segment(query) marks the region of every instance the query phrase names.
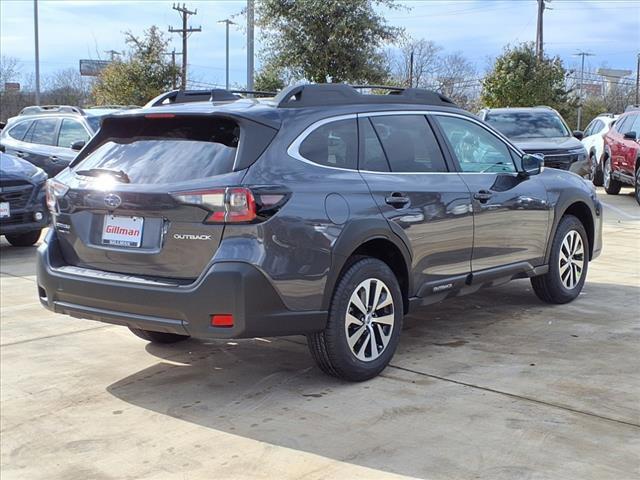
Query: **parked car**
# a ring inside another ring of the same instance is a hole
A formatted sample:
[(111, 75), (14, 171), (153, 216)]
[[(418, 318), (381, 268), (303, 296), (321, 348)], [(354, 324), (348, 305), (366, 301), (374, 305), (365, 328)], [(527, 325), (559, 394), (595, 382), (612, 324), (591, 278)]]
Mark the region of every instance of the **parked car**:
[(591, 178), (595, 186), (603, 186), (603, 168), (604, 146), (604, 136), (610, 129), (615, 122), (618, 116), (610, 113), (605, 113), (599, 115), (592, 120), (584, 131), (584, 136), (581, 142), (585, 148), (589, 157), (592, 170)]
[(7, 241), (14, 246), (30, 246), (36, 243), (40, 237), (42, 229), (47, 226), (49, 219), (49, 213), (45, 201), (45, 184), (47, 176), (43, 170), (19, 158), (0, 152), (0, 235), (4, 235)]
[(570, 171), (584, 177), (591, 176), (592, 168), (586, 151), (580, 141), (583, 137), (583, 131), (571, 131), (559, 113), (550, 107), (541, 106), (526, 108), (506, 108), (486, 109), (479, 111), (479, 117), (487, 123), (505, 135), (518, 147), (526, 153), (543, 155), (546, 167)]
[(635, 187), (635, 199), (640, 205), (640, 109), (630, 108), (618, 118), (615, 124), (604, 137), (604, 151), (603, 184), (607, 194), (617, 195), (623, 187)]
[(7, 153), (21, 158), (41, 168), (51, 177), (67, 167), (87, 141), (97, 132), (104, 117), (120, 110), (121, 107), (83, 109), (78, 107), (66, 106), (34, 106), (23, 109), (19, 115), (10, 119), (0, 134), (0, 145), (4, 147)]
[(103, 127), (67, 169), (47, 183), (54, 224), (38, 253), (37, 282), (41, 304), (55, 312), (127, 326), (138, 336), (152, 342), (169, 343), (190, 338), (238, 338), (305, 334), (313, 357), (325, 373), (360, 382), (376, 375), (387, 366), (397, 347), (404, 315), (413, 309), (513, 279), (530, 277), (535, 293), (545, 302), (560, 304), (575, 300), (584, 285), (589, 264), (601, 251), (602, 209), (592, 184), (568, 172), (543, 168), (540, 157), (523, 154), (504, 136), (437, 93), (416, 89), (398, 89), (391, 95), (369, 95), (343, 84), (291, 86), (271, 101), (239, 100), (224, 104), (208, 102), (175, 103), (116, 114), (104, 120)]

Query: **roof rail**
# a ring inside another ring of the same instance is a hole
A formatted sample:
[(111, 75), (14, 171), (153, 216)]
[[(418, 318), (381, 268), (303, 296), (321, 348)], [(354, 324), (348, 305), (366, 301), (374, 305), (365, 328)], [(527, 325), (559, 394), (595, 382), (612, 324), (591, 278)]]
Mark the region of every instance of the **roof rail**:
[(233, 94), (248, 95), (260, 96), (267, 97), (275, 97), (277, 92), (265, 91), (243, 90), (225, 90)]
[(74, 113), (84, 115), (83, 109), (79, 107), (64, 105), (47, 105), (43, 106), (31, 106), (23, 108), (18, 115), (31, 115), (51, 113)]
[(136, 109), (141, 107), (137, 105), (94, 105), (96, 106), (92, 106), (85, 108), (85, 110), (98, 109)]
[[(289, 87), (281, 91), (274, 100), (278, 108), (299, 108), (317, 106), (352, 104), (371, 104), (382, 103), (434, 105), (445, 106), (456, 106), (449, 98), (436, 92), (423, 89), (380, 86), (352, 86), (345, 84), (309, 84)], [(364, 88), (379, 89), (387, 89), (392, 91), (386, 95), (362, 94), (357, 91)]]

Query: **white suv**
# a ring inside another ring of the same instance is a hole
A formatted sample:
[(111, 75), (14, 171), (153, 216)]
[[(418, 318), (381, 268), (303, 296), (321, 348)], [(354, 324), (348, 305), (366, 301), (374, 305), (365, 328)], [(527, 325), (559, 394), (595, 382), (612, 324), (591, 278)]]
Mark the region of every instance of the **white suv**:
[(591, 177), (593, 182), (596, 186), (603, 186), (603, 171), (602, 164), (604, 149), (604, 136), (610, 129), (618, 117), (617, 115), (607, 113), (599, 115), (591, 121), (585, 130), (583, 139), (581, 141), (589, 155), (590, 163), (592, 166), (592, 173)]

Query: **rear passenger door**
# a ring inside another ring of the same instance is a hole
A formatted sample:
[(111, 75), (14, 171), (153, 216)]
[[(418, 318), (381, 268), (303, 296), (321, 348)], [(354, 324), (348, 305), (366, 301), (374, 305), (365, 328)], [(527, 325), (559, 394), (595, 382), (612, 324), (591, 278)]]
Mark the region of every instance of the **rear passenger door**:
[(439, 114), (433, 114), (441, 131), (451, 155), (455, 159), (462, 178), (471, 192), (473, 199), (474, 225), (474, 241), (472, 267), (473, 274), (483, 271), (511, 265), (514, 270), (522, 270), (528, 264), (534, 266), (543, 265), (548, 235), (550, 212), (546, 189), (540, 174), (526, 178), (518, 175), (516, 164), (517, 155), (504, 141), (480, 123), (463, 116)]
[(414, 289), (411, 295), (424, 296), (431, 293), (462, 287), (469, 273), (473, 241), (473, 225), (470, 192), (458, 174), (450, 171), (430, 125), (424, 115), (412, 112), (359, 114), (359, 169), (380, 209), (395, 231), (408, 243), (413, 255), (411, 272)]
[(24, 136), (19, 154), (22, 158), (43, 169), (51, 176), (55, 175), (59, 170), (51, 167), (51, 162), (52, 148), (56, 148), (59, 120), (55, 118), (42, 118), (33, 121), (29, 129)]

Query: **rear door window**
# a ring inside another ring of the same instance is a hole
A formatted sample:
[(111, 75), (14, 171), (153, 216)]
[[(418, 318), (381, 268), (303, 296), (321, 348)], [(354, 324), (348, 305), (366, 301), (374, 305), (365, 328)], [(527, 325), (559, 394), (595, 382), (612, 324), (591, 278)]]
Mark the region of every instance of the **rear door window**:
[(346, 119), (333, 121), (320, 126), (311, 132), (301, 143), (298, 151), (302, 157), (314, 163), (324, 166), (347, 169), (356, 169), (357, 161), (357, 123), (355, 119)]
[(383, 149), (381, 145), (378, 137), (368, 117), (359, 119), (360, 137), (360, 147), (361, 157), (359, 165), (359, 169), (364, 171), (381, 172), (389, 172), (390, 168)]
[(240, 137), (240, 128), (235, 121), (223, 118), (194, 116), (178, 117), (168, 118), (122, 117), (105, 122), (97, 137), (99, 141), (96, 147), (83, 158), (73, 164), (73, 170), (110, 169), (126, 173), (131, 183), (146, 184), (172, 183), (205, 178), (232, 172)]
[(25, 121), (17, 124), (8, 130), (8, 135), (12, 138), (18, 140), (23, 140), (24, 136), (32, 122), (30, 121)]
[(57, 146), (66, 148), (70, 148), (73, 143), (80, 141), (89, 141), (89, 136), (86, 130), (81, 123), (75, 120), (67, 119), (63, 119), (60, 129)]
[(56, 119), (39, 119), (41, 120), (36, 120), (26, 136), (24, 140), (35, 144), (56, 146), (56, 135), (58, 120)]
[(371, 117), (371, 121), (389, 162), (392, 172), (447, 172), (445, 161), (436, 139), (424, 115), (386, 115)]

